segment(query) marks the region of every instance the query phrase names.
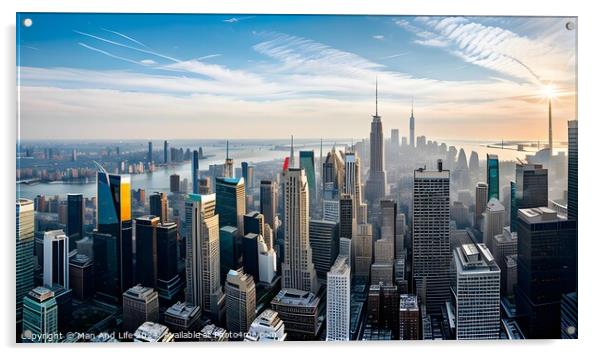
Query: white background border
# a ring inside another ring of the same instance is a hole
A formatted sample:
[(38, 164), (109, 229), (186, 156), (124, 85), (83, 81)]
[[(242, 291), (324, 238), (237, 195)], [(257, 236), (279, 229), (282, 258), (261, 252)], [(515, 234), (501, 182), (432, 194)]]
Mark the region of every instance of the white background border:
[(107, 345), (49, 345), (41, 348), (14, 344), (14, 251), (15, 149), (17, 126), (15, 66), (15, 12), (138, 12), (173, 13), (263, 13), (424, 15), (522, 15), (545, 16), (578, 16), (578, 61), (579, 77), (578, 86), (580, 122), (580, 196), (579, 290), (579, 341), (471, 342), (412, 342), (296, 343), (253, 345), (246, 343), (212, 344), (206, 343), (165, 345), (147, 345), (141, 352), (157, 355), (167, 352), (196, 352), (205, 354), (230, 353), (241, 353), (264, 356), (268, 353), (294, 355), (305, 355), (313, 353), (343, 353), (351, 355), (367, 355), (380, 352), (395, 353), (458, 355), (485, 353), (489, 355), (529, 354), (566, 355), (593, 351), (600, 346), (601, 289), (600, 258), (602, 235), (599, 223), (602, 173), (600, 135), (602, 131), (600, 111), (593, 108), (596, 103), (595, 95), (601, 92), (600, 59), (602, 14), (594, 5), (595, 1), (548, 1), (505, 0), (500, 1), (442, 0), (387, 1), (381, 0), (306, 0), (297, 2), (236, 0), (209, 1), (205, 0), (163, 0), (159, 1), (93, 0), (74, 1), (62, 0), (4, 0), (0, 2), (2, 25), (2, 82), (0, 86), (2, 102), (1, 156), (0, 190), (0, 220), (4, 232), (1, 236), (2, 271), (0, 278), (2, 317), (0, 324), (1, 345), (4, 352), (24, 354), (47, 353), (104, 355), (108, 352), (131, 352), (135, 345), (127, 344), (127, 348)]

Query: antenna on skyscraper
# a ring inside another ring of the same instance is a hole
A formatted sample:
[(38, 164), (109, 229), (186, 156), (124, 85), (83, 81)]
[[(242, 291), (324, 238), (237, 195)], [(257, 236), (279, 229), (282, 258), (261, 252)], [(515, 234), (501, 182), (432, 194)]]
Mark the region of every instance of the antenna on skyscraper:
[(378, 78), (376, 75), (376, 82), (375, 99), (376, 109), (375, 116), (378, 116)]
[(227, 146), (226, 149), (226, 159), (229, 159), (229, 142), (227, 139), (226, 146)]
[(294, 168), (294, 150), (293, 146), (294, 142), (293, 139), (293, 135), (291, 135), (291, 144), (290, 151), (289, 166), (292, 168)]
[(413, 118), (413, 112), (414, 102), (414, 98), (412, 95), (411, 108), (411, 115)]

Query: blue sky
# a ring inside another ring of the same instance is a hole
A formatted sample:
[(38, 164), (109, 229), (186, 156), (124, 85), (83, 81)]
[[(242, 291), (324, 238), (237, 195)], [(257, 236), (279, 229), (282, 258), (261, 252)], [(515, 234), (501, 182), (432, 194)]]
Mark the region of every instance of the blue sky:
[[(539, 96), (542, 86), (552, 82), (559, 96), (554, 103), (557, 131), (566, 132), (566, 121), (574, 118), (576, 31), (566, 30), (567, 18), (483, 17), (304, 16), (296, 15), (146, 15), (124, 14), (18, 14), (17, 47), (21, 118), (21, 139), (58, 138), (250, 138), (285, 137), (291, 134), (301, 137), (367, 137), (374, 104), (374, 79), (379, 76), (380, 110), (386, 130), (400, 127), (402, 136), (407, 134), (407, 119), (412, 97), (415, 101), (418, 133), (433, 137), (484, 139), (512, 138), (537, 139), (546, 137), (545, 106)], [(26, 17), (33, 21), (31, 28), (21, 25)], [(517, 124), (525, 128), (517, 132)]]

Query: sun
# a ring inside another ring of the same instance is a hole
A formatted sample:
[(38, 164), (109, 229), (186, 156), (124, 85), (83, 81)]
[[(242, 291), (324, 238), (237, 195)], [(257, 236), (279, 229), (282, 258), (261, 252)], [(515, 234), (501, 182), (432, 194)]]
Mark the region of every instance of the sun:
[(543, 86), (542, 86), (540, 90), (541, 90), (541, 96), (548, 99), (556, 99), (558, 96), (558, 92), (556, 87), (552, 84), (547, 84)]

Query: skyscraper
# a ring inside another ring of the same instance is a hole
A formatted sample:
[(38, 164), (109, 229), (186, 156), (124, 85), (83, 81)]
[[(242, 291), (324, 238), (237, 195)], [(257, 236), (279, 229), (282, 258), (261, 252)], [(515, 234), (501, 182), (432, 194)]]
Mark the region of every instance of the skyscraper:
[(170, 174), (170, 192), (172, 193), (176, 193), (180, 191), (180, 176), (176, 174), (172, 174), (171, 176)]
[(501, 234), (505, 225), (506, 211), (503, 205), (502, 205), (497, 198), (493, 198), (488, 201), (484, 214), (483, 212), (483, 241), (487, 247), (487, 248), (491, 250), (493, 245), (493, 240), (496, 235)]
[(227, 275), (225, 286), (226, 304), (226, 318), (228, 331), (235, 333), (239, 333), (239, 339), (244, 337), (243, 333), (247, 332), (256, 316), (255, 312), (256, 306), (256, 295), (255, 284), (252, 276), (245, 273), (241, 270), (230, 270)]
[(534, 208), (548, 205), (548, 170), (543, 168), (543, 166), (539, 164), (528, 164), (516, 163), (516, 191), (515, 196), (518, 209)]
[(221, 289), (220, 279), (219, 216), (216, 212), (216, 194), (202, 195), (190, 194), (186, 202), (186, 248), (187, 252), (186, 259), (186, 303), (200, 306), (205, 313), (211, 313), (214, 317), (218, 316), (220, 305), (223, 301), (223, 293)]
[(197, 150), (194, 150), (192, 155), (191, 164), (191, 171), (192, 169), (191, 175), (193, 194), (199, 194), (198, 189), (199, 189), (198, 185), (198, 181), (199, 159), (199, 154)]
[(242, 265), (245, 272), (252, 277), (255, 281), (259, 281), (259, 239), (260, 235), (256, 233), (246, 233), (242, 238)]
[(492, 198), (500, 199), (499, 188), (499, 165), (498, 156), (494, 154), (487, 154), (487, 181), (488, 189), (487, 202)]
[(316, 292), (318, 288), (316, 274), (312, 260), (312, 251), (309, 240), (309, 189), (304, 170), (297, 168), (289, 168), (284, 174), (284, 242), (285, 246), (284, 250), (284, 259), (282, 263), (282, 289), (288, 289), (292, 288), (312, 292)]
[(84, 216), (83, 194), (67, 194), (67, 207), (68, 211), (67, 218), (66, 234), (69, 238), (69, 250), (75, 250), (76, 242), (84, 237), (83, 232)]
[(23, 299), (34, 286), (34, 201), (25, 199), (18, 199), (16, 202), (16, 292), (16, 319), (19, 324), (22, 320), (23, 306)]
[[(97, 174), (97, 197), (96, 201), (97, 207), (97, 233), (112, 235), (115, 241), (109, 244), (116, 248), (116, 256), (109, 252), (108, 245), (99, 242), (99, 247), (95, 238), (94, 243), (95, 273), (97, 282), (96, 289), (100, 294), (115, 299), (119, 299), (124, 291), (133, 285), (133, 254), (131, 208), (131, 188), (130, 177), (110, 174), (100, 170)], [(102, 240), (109, 243), (109, 239)]]
[(450, 263), (449, 224), (450, 220), (449, 183), (450, 175), (448, 170), (443, 170), (441, 160), (436, 171), (429, 171), (422, 169), (414, 170), (413, 207), (413, 275), (417, 290), (419, 295), (426, 294), (426, 307), (429, 314), (438, 313), (440, 309), (449, 298), (449, 269)]
[(276, 223), (277, 211), (277, 187), (276, 183), (270, 180), (261, 180), (260, 187), (260, 211), (262, 215), (263, 213), (265, 223), (269, 225), (273, 230), (277, 229)]
[(312, 260), (314, 264), (317, 276), (320, 280), (326, 280), (326, 275), (339, 253), (339, 241), (338, 224), (331, 221), (311, 219), (309, 223), (309, 239), (312, 250)]
[(456, 336), (457, 340), (468, 339), (499, 339), (500, 325), (500, 270), (490, 252), (484, 244), (464, 244), (453, 251), (454, 260), (452, 266), (453, 273), (452, 286), (456, 316)]
[(59, 338), (58, 329), (58, 316), (56, 299), (53, 292), (49, 289), (45, 287), (36, 287), (25, 295), (22, 300), (23, 312), (22, 336), (24, 342), (36, 342), (40, 343), (57, 342)]
[(326, 318), (327, 326), (326, 341), (348, 341), (350, 338), (350, 314), (351, 292), (351, 279), (349, 261), (348, 257), (344, 256), (339, 256), (335, 261), (327, 275), (327, 307)]
[(236, 226), (240, 234), (243, 234), (244, 230), (244, 216), (246, 213), (245, 186), (245, 182), (242, 177), (236, 178), (217, 177), (216, 180), (215, 190), (216, 202), (216, 212), (220, 217), (220, 227), (229, 226)]
[(159, 192), (154, 192), (149, 198), (150, 211), (150, 215), (153, 215), (159, 217), (161, 223), (166, 223), (168, 219), (168, 209), (167, 194)]
[(245, 336), (245, 341), (285, 341), (287, 337), (284, 322), (279, 318), (278, 313), (270, 309), (265, 309), (252, 323), (248, 332)]
[(412, 104), (411, 115), (409, 119), (409, 125), (410, 139), (409, 137), (410, 143), (410, 147), (415, 148), (415, 121), (413, 113), (413, 101), (412, 99)]
[(488, 187), (487, 183), (481, 182), (477, 182), (475, 189), (475, 203), (474, 222), (474, 226), (479, 229), (481, 229), (481, 222), (483, 217), (482, 215), (485, 211), (487, 204), (489, 200), (487, 197), (488, 191)]
[(568, 191), (567, 196), (568, 200), (567, 204), (568, 210), (568, 218), (577, 220), (578, 210), (578, 136), (578, 120), (573, 120), (568, 122)]
[(69, 239), (62, 230), (53, 230), (44, 233), (44, 265), (43, 278), (44, 286), (51, 288), (56, 284), (68, 289), (69, 289)]
[(420, 323), (421, 321), (417, 295), (400, 294), (399, 317), (399, 340), (420, 340)]
[(169, 145), (167, 140), (165, 140), (164, 143), (164, 162), (165, 164), (169, 164), (170, 162), (170, 158)]
[(381, 118), (378, 114), (378, 82), (376, 85), (376, 111), (371, 124), (370, 141), (370, 166), (369, 177), (366, 183), (366, 198), (370, 204), (374, 205), (384, 198), (386, 193), (386, 175), (384, 169), (384, 155), (383, 132)]
[(153, 322), (159, 322), (159, 304), (158, 293), (152, 288), (145, 287), (140, 285), (137, 285), (124, 292), (123, 297), (123, 326), (124, 330), (133, 333), (139, 326), (148, 321)]
[(356, 233), (352, 240), (352, 250), (351, 263), (353, 275), (367, 280), (370, 275), (370, 271), (372, 263), (373, 249), (373, 236), (372, 225), (367, 223), (363, 224), (358, 224)]
[(577, 233), (576, 221), (566, 219), (565, 215), (558, 215), (555, 211), (545, 207), (519, 210), (517, 231), (518, 239), (518, 279), (515, 293), (518, 321), (522, 331), (527, 338), (537, 339), (542, 338), (551, 339), (560, 337), (560, 318), (561, 310), (560, 306), (562, 294), (576, 291), (577, 277), (576, 269)]
[(153, 161), (153, 145), (151, 141), (150, 142), (149, 140), (148, 145), (147, 162), (150, 163)]
[(69, 270), (70, 268), (69, 275), (70, 281), (69, 285), (72, 290), (75, 297), (80, 300), (86, 300), (93, 296), (94, 291), (93, 268), (92, 259), (84, 254), (78, 254), (70, 258)]
[[(322, 187), (323, 191), (327, 189), (341, 193), (344, 188), (345, 166), (344, 159), (339, 150), (333, 145), (332, 150), (328, 152), (322, 167)], [(331, 186), (327, 184), (332, 183)]]
[(309, 188), (310, 204), (314, 204), (315, 201), (317, 201), (316, 182), (315, 172), (314, 151), (299, 151), (299, 155), (300, 167), (305, 170), (306, 176), (308, 183)]
[(391, 145), (394, 150), (396, 150), (398, 149), (400, 144), (399, 139), (399, 129), (391, 129)]
[(136, 233), (136, 281), (146, 287), (156, 288), (157, 279), (159, 266), (157, 262), (158, 256), (157, 233), (156, 227), (160, 222), (159, 216), (150, 215), (140, 217), (135, 219)]

